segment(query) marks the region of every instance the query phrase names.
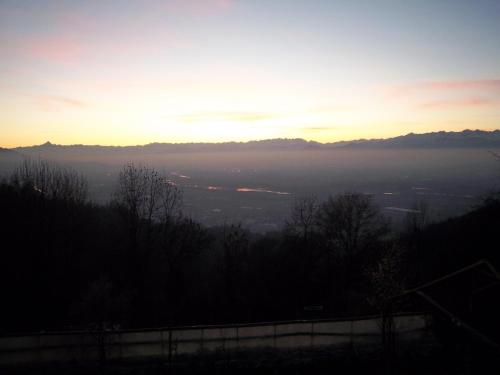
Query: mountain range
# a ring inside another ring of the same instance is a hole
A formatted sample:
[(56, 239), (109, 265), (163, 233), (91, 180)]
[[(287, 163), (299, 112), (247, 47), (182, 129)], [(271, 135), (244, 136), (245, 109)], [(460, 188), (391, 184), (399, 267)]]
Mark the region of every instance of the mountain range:
[(144, 145), (130, 146), (107, 146), (74, 144), (76, 145), (59, 145), (48, 142), (40, 145), (21, 147), (10, 149), (0, 149), (0, 156), (14, 157), (14, 152), (30, 156), (42, 156), (46, 154), (103, 154), (142, 153), (149, 154), (207, 152), (277, 150), (326, 149), (344, 148), (357, 149), (387, 149), (420, 148), (500, 148), (500, 130), (487, 131), (479, 130), (466, 130), (459, 132), (447, 132), (443, 131), (420, 134), (411, 133), (401, 136), (384, 139), (363, 139), (325, 143), (300, 139), (273, 139), (257, 141), (239, 142), (205, 143), (152, 143)]
[(412, 134), (391, 138), (322, 143), (300, 139), (275, 139), (259, 141), (214, 143), (155, 143), (139, 146), (111, 146), (57, 145), (49, 142), (37, 146), (0, 149), (0, 180), (17, 167), (24, 157), (43, 158), (72, 168), (85, 175), (89, 183), (89, 195), (93, 201), (107, 203), (113, 193), (120, 170), (128, 163), (144, 164), (164, 173), (184, 191), (185, 212), (205, 225), (223, 225), (228, 220), (242, 223), (253, 231), (262, 232), (281, 228), (294, 198), (302, 196), (315, 196), (321, 199), (346, 191), (358, 191), (372, 196), (385, 213), (395, 220), (400, 220), (413, 205), (425, 198), (436, 216), (444, 218), (465, 212), (484, 192), (498, 190), (498, 159), (489, 152), (500, 154), (500, 131), (465, 130), (460, 132), (439, 132), (423, 134)]

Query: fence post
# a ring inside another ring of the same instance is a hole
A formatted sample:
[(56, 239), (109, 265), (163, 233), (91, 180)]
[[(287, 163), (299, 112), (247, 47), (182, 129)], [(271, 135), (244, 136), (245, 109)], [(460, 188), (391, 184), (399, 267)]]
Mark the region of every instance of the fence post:
[(236, 330), (236, 352), (240, 353), (239, 352), (240, 348), (239, 337), (239, 328), (237, 325)]
[(273, 343), (275, 350), (277, 347), (277, 337), (276, 333), (277, 327), (276, 329), (276, 324), (273, 324)]
[(122, 338), (123, 333), (120, 331), (118, 335), (119, 339), (119, 355), (121, 361), (123, 358), (123, 336)]
[(172, 330), (170, 326), (169, 328), (168, 346), (168, 360), (169, 366), (171, 369), (172, 363)]
[(350, 339), (351, 355), (356, 356), (356, 352), (354, 338), (354, 321), (352, 318), (350, 321)]
[(164, 357), (165, 353), (164, 348), (164, 331), (165, 330), (161, 329), (160, 334), (160, 339), (161, 353), (161, 357)]
[(312, 349), (314, 346), (314, 322), (311, 322), (311, 328), (310, 341), (310, 345)]
[(202, 327), (200, 331), (200, 335), (201, 333), (200, 340), (200, 352), (203, 353), (204, 347), (204, 330)]

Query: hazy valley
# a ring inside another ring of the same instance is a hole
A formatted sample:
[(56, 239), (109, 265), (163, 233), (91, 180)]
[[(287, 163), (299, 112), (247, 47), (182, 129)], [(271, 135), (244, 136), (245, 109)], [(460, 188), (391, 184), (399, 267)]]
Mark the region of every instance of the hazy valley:
[(465, 131), (458, 133), (433, 133), (421, 135), (410, 135), (385, 140), (359, 141), (324, 144), (299, 140), (276, 140), (241, 143), (201, 144), (156, 144), (128, 147), (80, 146), (61, 146), (50, 144), (6, 150), (0, 154), (2, 173), (7, 174), (25, 157), (46, 159), (75, 168), (88, 178), (91, 199), (101, 203), (109, 201), (114, 190), (118, 173), (124, 165), (130, 162), (147, 165), (163, 172), (184, 191), (184, 212), (203, 224), (209, 226), (240, 222), (255, 233), (281, 229), (289, 213), (293, 201), (296, 197), (315, 196), (322, 202), (328, 195), (349, 191), (355, 191), (371, 195), (386, 215), (397, 225), (418, 202), (426, 201), (432, 219), (439, 220), (466, 212), (478, 204), (485, 195), (497, 189), (500, 183), (500, 165), (494, 154), (500, 147), (500, 132)]

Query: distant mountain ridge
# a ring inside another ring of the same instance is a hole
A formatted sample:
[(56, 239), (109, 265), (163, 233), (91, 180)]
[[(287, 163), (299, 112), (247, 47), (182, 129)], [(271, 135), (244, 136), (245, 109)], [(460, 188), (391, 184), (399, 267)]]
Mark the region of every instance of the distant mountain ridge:
[(19, 147), (11, 149), (24, 154), (31, 154), (43, 152), (59, 152), (63, 153), (67, 152), (98, 153), (116, 152), (117, 153), (132, 153), (136, 152), (155, 153), (184, 152), (207, 152), (230, 151), (278, 150), (293, 149), (316, 148), (324, 147), (326, 145), (313, 141), (308, 141), (301, 139), (270, 139), (257, 141), (239, 142), (203, 143), (152, 143), (144, 145), (128, 146), (111, 146), (89, 145), (76, 144), (74, 145), (59, 145), (49, 142), (39, 145), (23, 147)]
[(1, 148), (0, 146), (0, 156), (4, 158), (18, 158), (22, 156), (17, 152), (13, 150), (5, 148)]
[(301, 139), (273, 139), (257, 141), (239, 142), (204, 143), (152, 143), (144, 145), (130, 146), (110, 146), (88, 145), (58, 145), (47, 142), (41, 145), (3, 149), (27, 155), (38, 155), (46, 153), (96, 154), (107, 153), (146, 153), (201, 152), (238, 151), (281, 150), (324, 149), (346, 148), (359, 149), (430, 148), (500, 148), (500, 130), (487, 131), (477, 130), (465, 130), (460, 132), (447, 132), (443, 131), (419, 134), (410, 133), (406, 135), (384, 139), (362, 139), (350, 141), (343, 141), (328, 143), (323, 143)]
[(386, 139), (364, 140), (359, 140), (345, 143), (344, 147), (363, 148), (461, 148), (465, 147), (474, 148), (500, 147), (500, 130), (487, 131), (477, 130), (465, 130), (461, 132), (447, 132), (443, 131), (420, 134), (410, 133), (406, 135)]
[(23, 160), (25, 156), (24, 156), (17, 152), (12, 150), (0, 147), (0, 180), (7, 175)]

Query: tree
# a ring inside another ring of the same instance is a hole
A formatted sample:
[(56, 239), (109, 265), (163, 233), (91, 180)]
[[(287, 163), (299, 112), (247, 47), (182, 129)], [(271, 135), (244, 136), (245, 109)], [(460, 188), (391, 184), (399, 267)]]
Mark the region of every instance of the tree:
[(423, 241), (424, 231), (429, 225), (431, 222), (428, 203), (424, 200), (419, 201), (414, 203), (412, 211), (407, 214), (404, 224), (404, 228), (403, 239), (405, 240), (407, 248), (412, 250), (407, 253), (408, 258), (409, 256), (407, 264), (411, 266), (411, 272), (414, 278), (418, 280), (422, 278), (424, 270), (424, 262), (422, 258), (421, 243)]
[(334, 251), (341, 257), (351, 258), (365, 247), (374, 241), (380, 239), (388, 230), (387, 223), (373, 202), (371, 196), (359, 193), (345, 193), (332, 197), (330, 196), (327, 201), (322, 204), (318, 210), (317, 223), (330, 251)]
[(355, 295), (356, 281), (362, 277), (362, 266), (376, 251), (383, 236), (389, 232), (387, 223), (373, 202), (370, 196), (359, 193), (345, 193), (330, 198), (319, 207), (317, 220), (327, 257), (327, 264), (330, 283), (336, 283), (336, 289), (331, 297), (337, 300), (344, 300), (344, 309), (343, 313), (351, 313), (352, 300)]
[(290, 281), (291, 285), (296, 290), (295, 297), (295, 303), (296, 317), (300, 313), (306, 304), (309, 304), (314, 295), (313, 290), (313, 275), (317, 273), (315, 268), (317, 255), (315, 243), (317, 230), (317, 216), (319, 206), (316, 197), (302, 197), (295, 199), (291, 209), (290, 218), (286, 223), (285, 229), (286, 239), (289, 249), (292, 250), (288, 255), (287, 260), (293, 276)]
[(245, 268), (249, 242), (247, 232), (241, 226), (241, 224), (232, 224), (228, 228), (224, 227), (222, 242), (223, 253), (222, 256), (222, 274), (224, 278), (224, 283), (226, 296), (227, 310), (234, 313), (236, 305), (243, 301), (242, 292), (242, 282), (245, 278)]
[(286, 231), (290, 234), (302, 238), (303, 242), (307, 244), (310, 237), (316, 228), (316, 220), (318, 208), (317, 198), (310, 196), (312, 197), (302, 197), (295, 199), (291, 210), (290, 219), (286, 223)]
[(382, 254), (382, 255), (373, 267), (368, 272), (368, 276), (372, 289), (372, 293), (368, 300), (370, 304), (382, 314), (392, 314), (397, 309), (395, 297), (403, 293), (404, 289), (404, 279), (402, 273), (402, 261), (401, 250), (396, 246), (389, 246)]
[(114, 196), (114, 203), (125, 220), (128, 234), (128, 253), (126, 257), (126, 276), (122, 281), (132, 293), (133, 303), (137, 313), (134, 319), (138, 323), (142, 318), (138, 312), (142, 310), (140, 306), (145, 305), (147, 297), (151, 294), (148, 290), (154, 281), (161, 290), (162, 280), (168, 280), (171, 275), (165, 274), (159, 279), (151, 270), (152, 264), (158, 262), (158, 253), (154, 252), (161, 246), (161, 253), (168, 253), (171, 249), (168, 245), (172, 242), (168, 238), (172, 232), (172, 215), (179, 213), (182, 200), (181, 191), (163, 175), (154, 169), (142, 165), (137, 166), (130, 162), (119, 172), (118, 183)]
[(383, 352), (388, 374), (393, 372), (393, 359), (395, 348), (396, 331), (394, 325), (393, 314), (398, 310), (398, 302), (396, 297), (400, 296), (404, 291), (404, 283), (401, 264), (402, 262), (401, 251), (397, 246), (392, 246), (387, 249), (372, 269), (368, 271), (368, 276), (372, 289), (372, 294), (367, 300), (381, 315), (380, 327), (381, 329)]
[(161, 232), (162, 238), (151, 258), (147, 278), (150, 282), (145, 293), (151, 297), (151, 301), (156, 310), (157, 321), (170, 324), (187, 318), (185, 311), (186, 305), (196, 302), (188, 297), (192, 292), (197, 293), (197, 282), (200, 271), (199, 267), (203, 268), (207, 265), (200, 263), (199, 255), (210, 247), (211, 239), (204, 228), (198, 223), (189, 218), (178, 217), (168, 223), (166, 232)]
[(16, 169), (11, 177), (13, 185), (23, 188), (27, 188), (32, 189), (45, 198), (56, 200), (70, 201), (76, 203), (84, 203), (88, 197), (88, 183), (84, 176), (72, 169), (63, 167), (44, 160), (32, 160), (27, 158), (23, 160), (22, 164)]
[(413, 204), (413, 210), (407, 214), (405, 224), (405, 228), (408, 233), (417, 233), (422, 231), (431, 221), (430, 216), (429, 207), (428, 203), (424, 200), (419, 200)]
[(123, 167), (119, 174), (117, 187), (114, 198), (115, 202), (122, 210), (126, 219), (128, 226), (130, 245), (131, 251), (136, 251), (138, 244), (138, 239), (140, 234), (144, 234), (147, 248), (151, 245), (151, 232), (153, 223), (161, 223), (165, 228), (169, 224), (173, 216), (179, 214), (182, 201), (182, 191), (171, 181), (154, 169), (143, 166), (136, 166), (132, 162)]

